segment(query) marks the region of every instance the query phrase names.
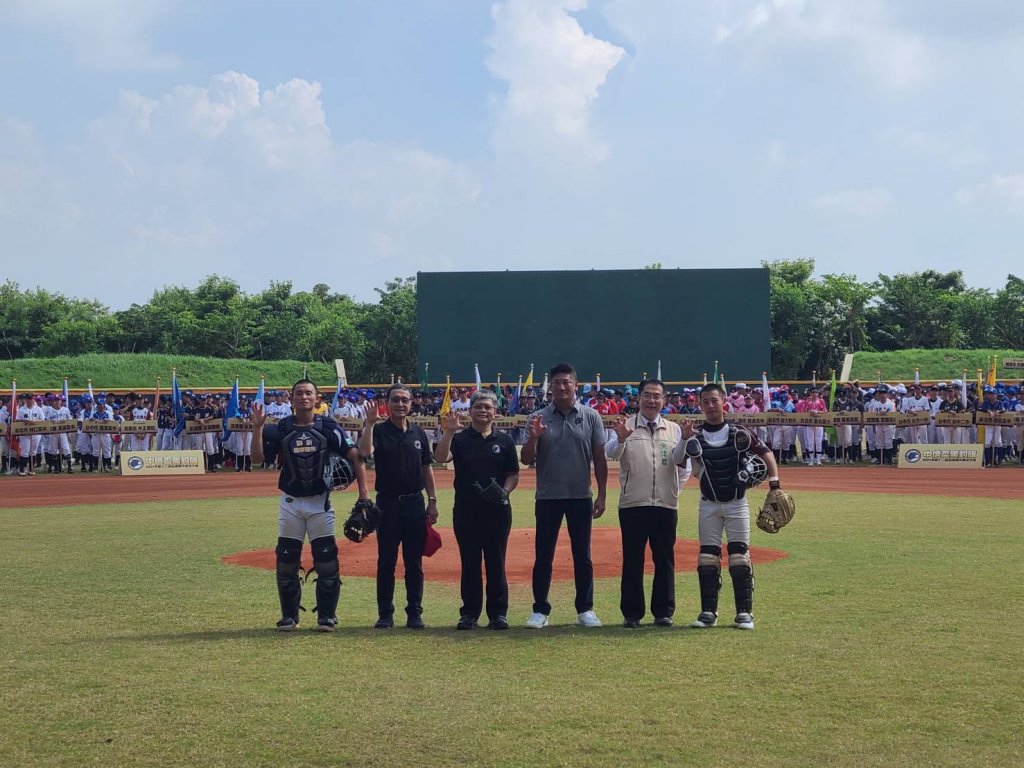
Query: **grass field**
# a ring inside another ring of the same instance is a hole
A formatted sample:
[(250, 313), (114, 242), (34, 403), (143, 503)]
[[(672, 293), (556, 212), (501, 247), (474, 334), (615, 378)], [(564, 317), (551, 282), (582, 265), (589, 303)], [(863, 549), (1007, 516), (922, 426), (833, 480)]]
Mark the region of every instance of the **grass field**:
[[(0, 766), (457, 766), (734, 765), (765, 766), (1020, 765), (1024, 714), (1021, 696), (1024, 620), (1016, 605), (1020, 576), (1021, 515), (1019, 501), (800, 493), (798, 519), (776, 538), (756, 532), (753, 544), (788, 549), (790, 557), (757, 569), (756, 630), (621, 629), (616, 578), (597, 582), (597, 609), (607, 628), (589, 631), (573, 627), (571, 584), (554, 586), (552, 627), (540, 632), (523, 628), (531, 602), (528, 585), (513, 587), (512, 632), (455, 632), (457, 586), (427, 582), (425, 632), (376, 631), (372, 579), (345, 577), (338, 632), (282, 635), (270, 630), (277, 614), (272, 572), (221, 565), (220, 556), (275, 543), (276, 498), (0, 510), (3, 631), (0, 635)], [(677, 618), (684, 624), (699, 610), (693, 570), (678, 575)], [(680, 535), (693, 538), (696, 498), (688, 489), (681, 507)], [(530, 526), (529, 494), (516, 495), (516, 526)], [(732, 597), (726, 576), (722, 614), (729, 614)], [(450, 491), (442, 492), (441, 509), (450, 509)]]
[(967, 378), (971, 381), (976, 380), (976, 369), (982, 369), (984, 378), (988, 373), (991, 355), (997, 357), (997, 380), (1007, 382), (1015, 382), (1024, 378), (1024, 372), (1019, 369), (1007, 369), (1003, 364), (1007, 358), (1024, 358), (1024, 350), (990, 349), (965, 350), (960, 349), (908, 349), (890, 352), (855, 352), (849, 380), (860, 380), (864, 386), (877, 380), (879, 370), (884, 381), (910, 383), (914, 378), (915, 368), (919, 368), (921, 381), (947, 381), (963, 378), (963, 369), (967, 369)]

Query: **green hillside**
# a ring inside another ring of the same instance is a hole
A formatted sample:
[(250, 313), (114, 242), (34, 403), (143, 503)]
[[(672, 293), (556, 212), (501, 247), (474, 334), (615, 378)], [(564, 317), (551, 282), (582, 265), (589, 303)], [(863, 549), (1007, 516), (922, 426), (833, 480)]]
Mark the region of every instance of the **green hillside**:
[(967, 369), (967, 377), (972, 380), (976, 378), (976, 370), (981, 368), (986, 376), (992, 355), (997, 357), (997, 380), (1004, 381), (1024, 379), (1024, 369), (1007, 369), (1002, 365), (1006, 358), (1024, 359), (1024, 350), (990, 349), (964, 350), (954, 349), (910, 349), (893, 352), (858, 352), (854, 354), (850, 380), (876, 381), (881, 370), (881, 378), (888, 382), (908, 382), (914, 379), (915, 368), (919, 368), (921, 381), (949, 380), (963, 377), (963, 370)]
[(238, 376), (242, 388), (256, 388), (262, 375), (268, 387), (288, 387), (302, 376), (305, 365), (308, 377), (323, 387), (335, 387), (336, 375), (333, 365), (282, 360), (266, 361), (151, 354), (89, 354), (75, 357), (25, 358), (0, 362), (0, 387), (7, 389), (14, 378), (20, 390), (59, 390), (65, 376), (69, 381), (69, 389), (84, 389), (91, 378), (94, 389), (117, 390), (144, 389), (155, 387), (159, 375), (161, 389), (170, 390), (172, 370), (176, 368), (181, 388), (228, 388)]

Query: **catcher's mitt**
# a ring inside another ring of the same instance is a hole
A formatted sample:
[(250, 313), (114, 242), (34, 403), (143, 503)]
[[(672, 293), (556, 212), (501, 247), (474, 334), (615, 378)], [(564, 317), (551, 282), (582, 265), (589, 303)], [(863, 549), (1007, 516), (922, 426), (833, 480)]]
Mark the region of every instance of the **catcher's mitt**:
[(376, 530), (380, 516), (380, 510), (371, 499), (358, 499), (343, 527), (343, 532), (346, 538), (356, 543), (361, 542)]
[(484, 500), (491, 504), (502, 506), (509, 506), (509, 495), (500, 484), (499, 484), (492, 478), (489, 485), (483, 486), (475, 480), (472, 484), (473, 487)]
[(771, 534), (776, 533), (791, 521), (795, 513), (795, 502), (791, 496), (780, 488), (769, 490), (764, 505), (759, 511), (756, 523), (761, 530)]

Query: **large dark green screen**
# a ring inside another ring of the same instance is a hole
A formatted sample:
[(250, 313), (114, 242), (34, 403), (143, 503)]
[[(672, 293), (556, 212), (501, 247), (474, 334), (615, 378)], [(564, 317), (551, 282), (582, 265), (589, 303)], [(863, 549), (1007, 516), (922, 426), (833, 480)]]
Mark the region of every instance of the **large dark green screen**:
[(636, 382), (644, 372), (654, 377), (660, 358), (665, 381), (693, 381), (712, 374), (715, 359), (729, 382), (760, 379), (762, 370), (770, 372), (769, 284), (768, 269), (749, 269), (419, 273), (417, 287), (419, 372), (428, 362), (431, 382), (443, 381), (448, 373), (454, 382), (472, 382), (474, 362), (479, 364), (483, 382), (493, 382), (500, 371), (503, 382), (513, 382), (534, 363), (538, 384), (553, 363), (567, 360), (576, 367), (581, 381), (591, 381), (600, 373), (603, 382)]

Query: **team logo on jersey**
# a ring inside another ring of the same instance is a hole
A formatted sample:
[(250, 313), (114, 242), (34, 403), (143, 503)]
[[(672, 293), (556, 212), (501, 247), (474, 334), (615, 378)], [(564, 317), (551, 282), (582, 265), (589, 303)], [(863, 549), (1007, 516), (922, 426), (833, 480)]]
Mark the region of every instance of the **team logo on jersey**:
[(295, 441), (292, 451), (296, 454), (302, 454), (313, 453), (317, 450), (312, 437), (298, 437)]
[(581, 417), (577, 417), (575, 420), (575, 424), (580, 425), (583, 423), (583, 418)]
[(911, 464), (920, 462), (922, 458), (921, 451), (916, 449), (908, 450), (905, 456), (907, 462)]
[(417, 440), (414, 441), (414, 446), (417, 450), (421, 450), (422, 446), (421, 441), (417, 439)]
[(491, 447), (491, 449), (492, 453), (497, 454), (501, 453), (501, 449), (500, 445), (496, 444)]

